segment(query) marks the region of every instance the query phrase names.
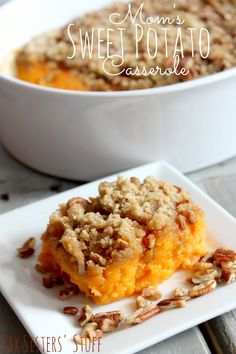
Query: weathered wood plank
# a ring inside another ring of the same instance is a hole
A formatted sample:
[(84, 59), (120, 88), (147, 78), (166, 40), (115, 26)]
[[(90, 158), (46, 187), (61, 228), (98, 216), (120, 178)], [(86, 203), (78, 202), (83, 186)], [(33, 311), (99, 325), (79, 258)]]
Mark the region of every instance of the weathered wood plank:
[(204, 181), (204, 186), (208, 194), (215, 200), (230, 213), (234, 216), (236, 216), (236, 172), (232, 173), (228, 176), (217, 177), (213, 178), (209, 178)]
[[(54, 194), (74, 187), (79, 184), (67, 181), (40, 174), (24, 166), (14, 159), (9, 156), (7, 152), (4, 151), (2, 147), (0, 147), (0, 213), (2, 213), (30, 203), (40, 199), (45, 198)], [(7, 195), (10, 200), (5, 200)]]
[(208, 178), (211, 179), (226, 177), (236, 174), (236, 159), (235, 157), (216, 165), (214, 165), (210, 167), (196, 171), (187, 175), (195, 183), (203, 186), (203, 182), (207, 180)]
[(235, 337), (236, 324), (235, 311), (230, 311), (232, 312), (227, 313), (209, 321), (201, 325), (207, 334), (217, 354), (236, 354), (236, 335)]
[(138, 354), (182, 354), (184, 353), (189, 354), (193, 354), (210, 353), (209, 349), (202, 334), (197, 326), (193, 328), (188, 330), (177, 335), (172, 337), (144, 350), (139, 352)]

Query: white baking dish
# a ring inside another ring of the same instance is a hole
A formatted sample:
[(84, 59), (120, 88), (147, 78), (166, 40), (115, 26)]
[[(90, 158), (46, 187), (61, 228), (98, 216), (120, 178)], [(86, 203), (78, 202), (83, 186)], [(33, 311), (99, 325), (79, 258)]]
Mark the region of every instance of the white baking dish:
[[(115, 92), (76, 92), (45, 88), (20, 81), (4, 73), (0, 74), (0, 137), (7, 150), (21, 161), (37, 170), (62, 177), (81, 180), (88, 180), (143, 163), (163, 158), (185, 172), (203, 167), (233, 156), (236, 152), (236, 68), (224, 72), (193, 81), (165, 87), (137, 91)], [(2, 58), (14, 49), (29, 41), (32, 36), (45, 30), (59, 26), (88, 10), (95, 9), (112, 2), (111, 0), (91, 0), (87, 1), (69, 0), (13, 0), (0, 8), (0, 58)]]

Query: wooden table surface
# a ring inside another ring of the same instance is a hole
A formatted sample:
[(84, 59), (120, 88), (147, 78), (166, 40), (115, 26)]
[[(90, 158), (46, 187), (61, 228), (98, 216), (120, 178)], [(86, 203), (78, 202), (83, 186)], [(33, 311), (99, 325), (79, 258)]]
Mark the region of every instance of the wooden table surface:
[[(0, 145), (0, 213), (2, 213), (68, 189), (74, 187), (79, 184), (47, 176), (33, 171), (22, 165), (7, 154)], [(227, 354), (230, 353), (236, 353), (236, 311), (232, 311), (199, 326), (195, 327), (162, 342), (141, 352), (143, 354), (183, 354), (194, 354), (219, 353)], [(228, 211), (236, 217), (236, 157), (227, 161), (211, 167), (189, 174), (188, 177), (204, 190)], [(0, 294), (0, 353), (3, 354), (9, 352), (9, 338), (15, 337), (22, 338), (26, 333), (23, 327), (3, 297)], [(19, 354), (24, 354), (23, 343), (19, 340)]]

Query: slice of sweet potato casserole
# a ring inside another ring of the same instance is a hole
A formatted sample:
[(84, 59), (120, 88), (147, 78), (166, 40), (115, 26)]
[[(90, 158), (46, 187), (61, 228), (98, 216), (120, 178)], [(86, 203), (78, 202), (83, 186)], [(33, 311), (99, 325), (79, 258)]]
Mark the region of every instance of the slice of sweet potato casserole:
[(42, 248), (39, 258), (40, 263), (48, 271), (65, 276), (92, 300), (99, 304), (107, 303), (138, 293), (148, 286), (156, 286), (179, 269), (188, 267), (197, 262), (207, 251), (205, 240), (206, 231), (203, 211), (195, 204), (191, 200), (188, 194), (180, 188), (158, 180), (154, 177), (148, 177), (142, 182), (134, 177), (127, 179), (119, 176), (115, 182), (102, 182), (99, 186), (99, 195), (95, 198), (86, 199), (79, 197), (71, 199), (51, 215), (47, 228), (42, 237)]

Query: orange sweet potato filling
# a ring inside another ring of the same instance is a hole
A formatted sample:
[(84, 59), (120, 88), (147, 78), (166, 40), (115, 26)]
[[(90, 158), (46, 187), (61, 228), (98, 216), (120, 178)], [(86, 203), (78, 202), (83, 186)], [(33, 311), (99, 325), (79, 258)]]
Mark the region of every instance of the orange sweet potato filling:
[(109, 303), (140, 292), (144, 288), (151, 285), (156, 286), (163, 281), (168, 278), (177, 270), (183, 268), (187, 268), (198, 261), (207, 251), (205, 240), (206, 228), (203, 214), (194, 225), (188, 225), (186, 229), (176, 231), (176, 229), (165, 228), (156, 233), (156, 245), (151, 256), (148, 251), (142, 255), (136, 254), (133, 258), (120, 263), (108, 265), (102, 273), (80, 274), (76, 268), (72, 266), (68, 260), (68, 256), (62, 248), (55, 247), (54, 240), (46, 234), (43, 235), (43, 247), (38, 260), (50, 271), (59, 270), (67, 274), (72, 282), (83, 292), (97, 304), (102, 304)]
[(33, 63), (25, 62), (16, 62), (16, 75), (19, 79), (35, 84), (43, 86), (63, 89), (72, 90), (84, 91), (88, 91), (88, 86), (80, 80), (79, 76), (73, 73), (73, 71), (57, 66), (54, 68), (49, 65), (45, 62), (31, 62)]

